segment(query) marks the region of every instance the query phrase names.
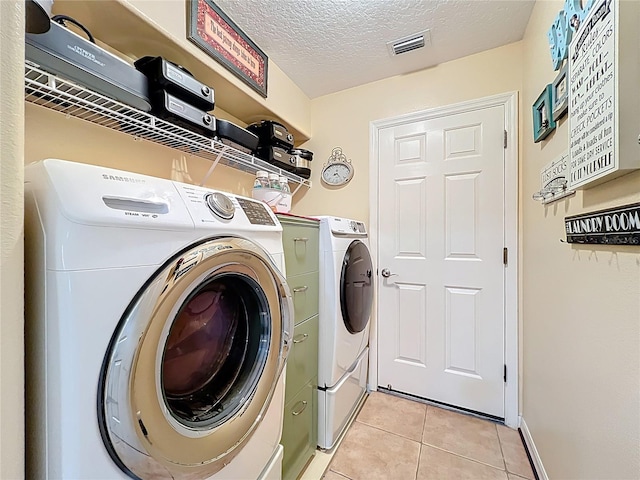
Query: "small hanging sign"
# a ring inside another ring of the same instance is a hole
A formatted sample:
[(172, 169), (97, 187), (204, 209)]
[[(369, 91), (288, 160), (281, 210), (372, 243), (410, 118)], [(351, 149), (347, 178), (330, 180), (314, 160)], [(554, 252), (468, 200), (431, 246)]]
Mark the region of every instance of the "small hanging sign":
[(547, 204), (575, 194), (575, 190), (570, 190), (567, 188), (569, 175), (568, 160), (568, 155), (566, 152), (545, 166), (541, 171), (541, 189), (533, 194), (532, 198), (539, 201), (543, 204)]
[(567, 243), (625, 245), (640, 245), (640, 203), (623, 206), (564, 218)]

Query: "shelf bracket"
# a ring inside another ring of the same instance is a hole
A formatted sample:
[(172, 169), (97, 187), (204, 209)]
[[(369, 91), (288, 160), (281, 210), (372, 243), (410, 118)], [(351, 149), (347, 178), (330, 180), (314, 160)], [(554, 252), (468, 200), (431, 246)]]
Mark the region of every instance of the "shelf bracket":
[(303, 185), (303, 183), (298, 183), (296, 187), (292, 193), (292, 198), (298, 191)]
[(224, 152), (228, 149), (228, 146), (224, 145), (220, 150), (215, 160), (211, 165), (209, 169), (200, 183), (199, 186), (204, 186), (204, 184), (208, 179), (211, 175), (216, 167), (223, 156)]
[(47, 75), (47, 86), (53, 90), (57, 90), (56, 79), (56, 77), (52, 75)]

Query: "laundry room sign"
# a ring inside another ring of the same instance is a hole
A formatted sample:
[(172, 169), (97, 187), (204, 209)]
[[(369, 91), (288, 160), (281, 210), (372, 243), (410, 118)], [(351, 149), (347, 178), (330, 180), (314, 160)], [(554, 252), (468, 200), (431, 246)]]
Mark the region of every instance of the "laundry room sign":
[(640, 246), (640, 203), (637, 203), (614, 208), (565, 218), (565, 226), (567, 243), (595, 244), (628, 245)]

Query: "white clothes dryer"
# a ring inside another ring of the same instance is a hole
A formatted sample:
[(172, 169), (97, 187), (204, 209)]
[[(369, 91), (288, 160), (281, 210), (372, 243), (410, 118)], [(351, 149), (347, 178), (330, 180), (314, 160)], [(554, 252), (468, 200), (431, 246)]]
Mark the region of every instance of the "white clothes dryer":
[(366, 228), (363, 222), (343, 218), (319, 216), (320, 228), (319, 348), (318, 397), (318, 445), (325, 450), (333, 448), (366, 392), (368, 361), (369, 322), (372, 310), (374, 286), (372, 261), (370, 256)]
[(293, 304), (285, 278), (281, 225), (273, 213), (261, 202), (196, 186), (100, 167), (50, 159), (26, 166), (25, 175), (27, 410), (27, 477), (45, 479), (257, 479), (280, 479), (282, 448), (279, 444), (283, 415), (283, 371), (291, 339)]

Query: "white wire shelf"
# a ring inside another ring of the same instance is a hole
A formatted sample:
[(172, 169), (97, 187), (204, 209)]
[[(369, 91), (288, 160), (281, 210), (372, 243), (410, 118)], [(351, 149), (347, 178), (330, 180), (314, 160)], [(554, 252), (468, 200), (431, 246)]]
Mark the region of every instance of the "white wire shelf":
[(28, 61), (25, 65), (25, 101), (114, 130), (131, 135), (136, 138), (163, 145), (187, 154), (210, 160), (251, 174), (261, 169), (287, 177), (289, 181), (298, 185), (295, 191), (302, 186), (311, 187), (311, 181), (284, 170), (220, 142), (195, 133), (80, 86), (42, 70)]

